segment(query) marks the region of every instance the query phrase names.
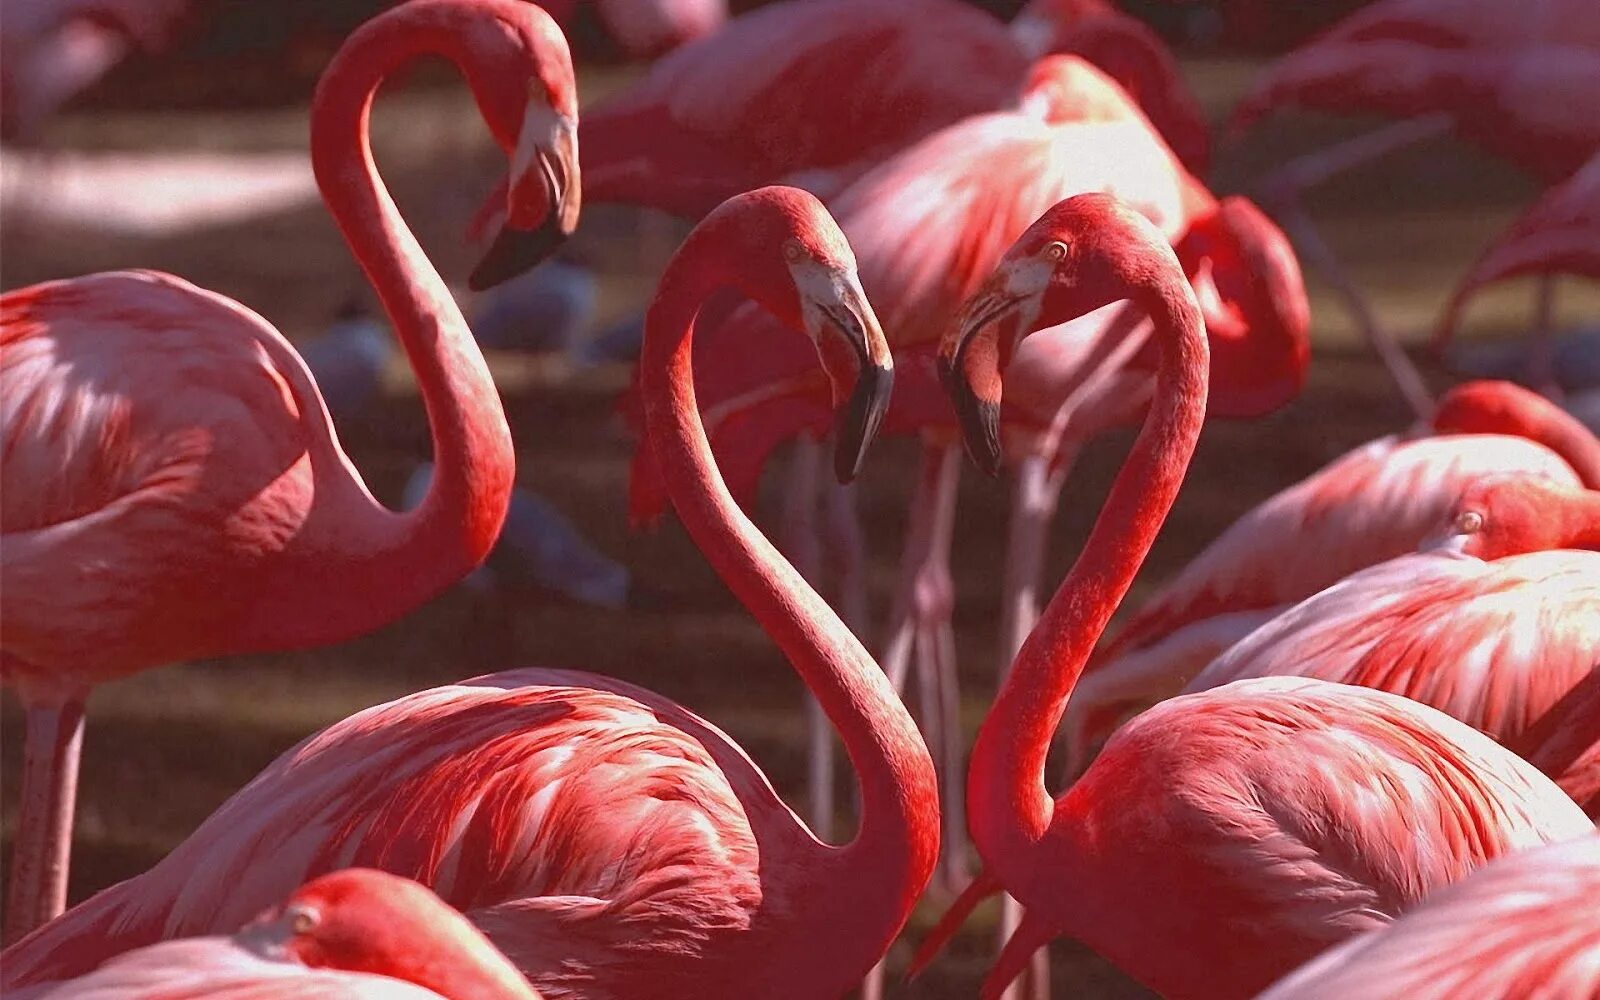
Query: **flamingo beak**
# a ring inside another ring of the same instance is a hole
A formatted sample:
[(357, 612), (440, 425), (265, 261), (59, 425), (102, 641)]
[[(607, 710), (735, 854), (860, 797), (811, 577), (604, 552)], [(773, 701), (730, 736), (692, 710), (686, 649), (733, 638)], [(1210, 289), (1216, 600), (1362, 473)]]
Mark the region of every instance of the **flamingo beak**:
[(576, 229), (581, 209), (581, 188), (578, 154), (577, 124), (571, 117), (559, 114), (541, 100), (531, 99), (512, 159), (505, 223), (489, 249), (469, 277), (469, 287), (477, 292), (495, 286), (535, 266), (555, 252)]
[(891, 401), (893, 384), (893, 360), (879, 322), (854, 273), (838, 275), (829, 285), (827, 295), (814, 300), (815, 316), (854, 352), (855, 381), (843, 406), (838, 409), (834, 429), (836, 478), (842, 484), (852, 482), (861, 470), (869, 447), (875, 439)]

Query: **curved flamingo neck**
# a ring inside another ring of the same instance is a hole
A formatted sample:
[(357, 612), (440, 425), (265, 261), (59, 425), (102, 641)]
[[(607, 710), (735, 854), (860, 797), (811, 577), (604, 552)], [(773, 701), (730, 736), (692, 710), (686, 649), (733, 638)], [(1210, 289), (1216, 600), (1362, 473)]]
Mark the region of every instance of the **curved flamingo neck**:
[(793, 867), (798, 884), (783, 903), (796, 917), (782, 928), (786, 939), (808, 938), (805, 950), (841, 967), (868, 966), (899, 930), (930, 877), (938, 846), (937, 787), (931, 760), (919, 733), (879, 667), (848, 628), (738, 508), (717, 469), (697, 408), (691, 361), (693, 328), (698, 308), (713, 291), (738, 282), (737, 254), (719, 246), (703, 225), (670, 261), (648, 313), (640, 364), (642, 396), (648, 435), (668, 494), (690, 536), (731, 591), (759, 621), (806, 683), (839, 733), (860, 782), (862, 807), (859, 832), (849, 844), (835, 851), (824, 849), (800, 864), (774, 857), (773, 868)]
[(984, 860), (1005, 885), (1016, 885), (1027, 879), (1036, 846), (1051, 823), (1053, 804), (1045, 784), (1045, 757), (1070, 695), (1094, 647), (1145, 558), (1181, 486), (1204, 419), (1207, 392), (1208, 346), (1198, 307), (1180, 273), (1164, 269), (1128, 295), (1152, 317), (1161, 349), (1154, 403), (1082, 551), (1021, 648), (994, 705), (980, 729), (971, 760), (968, 801), (968, 824)]
[[(338, 526), (347, 533), (344, 548), (354, 545), (371, 553), (357, 568), (363, 581), (382, 584), (396, 601), (421, 601), (480, 563), (498, 537), (514, 477), (514, 457), (509, 431), (494, 383), (475, 341), (450, 292), (405, 223), (376, 170), (369, 142), (369, 115), (377, 88), (397, 68), (423, 55), (440, 55), (454, 62), (471, 79), (472, 56), (466, 40), (471, 24), (452, 25), (436, 15), (431, 21), (395, 17), (371, 22), (346, 45), (321, 79), (312, 106), (311, 147), (313, 169), (328, 209), (380, 298), (415, 373), (429, 421), (436, 471), (424, 502), (412, 513), (393, 516), (367, 506), (362, 523)], [(393, 613), (388, 602), (382, 610), (386, 620)]]
[(1509, 382), (1477, 381), (1456, 386), (1442, 397), (1432, 422), (1435, 433), (1493, 433), (1520, 436), (1544, 445), (1563, 459), (1575, 472), (1586, 489), (1600, 489), (1600, 439), (1579, 421), (1543, 396)]

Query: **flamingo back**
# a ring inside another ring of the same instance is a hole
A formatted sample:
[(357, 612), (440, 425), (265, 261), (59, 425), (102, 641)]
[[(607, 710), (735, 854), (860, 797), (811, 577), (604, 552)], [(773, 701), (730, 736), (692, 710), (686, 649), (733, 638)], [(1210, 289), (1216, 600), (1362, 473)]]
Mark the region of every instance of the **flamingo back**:
[(1186, 691), (1207, 690), (1245, 677), (1304, 676), (1390, 691), (1431, 706), (1510, 745), (1600, 664), (1600, 553), (1560, 550), (1513, 556), (1489, 562), (1429, 552), (1400, 557), (1356, 573), (1277, 616), (1214, 660), (1188, 684)]
[(1450, 1000), (1463, 996), (1539, 997), (1543, 1000), (1587, 1000), (1600, 992), (1600, 908), (1592, 904), (1600, 895), (1600, 835), (1593, 834), (1562, 843), (1524, 851), (1497, 861), (1439, 893), (1389, 927), (1366, 934), (1326, 953), (1266, 991), (1259, 1000), (1314, 1000), (1337, 995), (1373, 1000)]
[(1174, 698), (1131, 720), (1108, 742), (1100, 758), (1057, 803), (1047, 838), (1063, 891), (1052, 897), (1018, 898), (1033, 914), (1083, 941), (1163, 995), (1250, 996), (1331, 945), (1380, 926), (1501, 854), (1589, 834), (1594, 827), (1571, 800), (1533, 767), (1480, 733), (1426, 706), (1389, 693), (1304, 678), (1271, 677), (1236, 682), (1216, 690)]
[[(232, 930), (318, 873), (354, 866), (378, 868), (418, 880), (466, 915), (549, 997), (619, 997), (646, 995), (679, 975), (689, 984), (703, 974), (705, 943), (722, 930), (743, 931), (763, 898), (754, 828), (804, 831), (747, 757), (718, 730), (663, 698), (611, 679), (565, 671), (520, 669), (423, 692), (363, 711), (307, 739), (274, 762), (151, 871), (95, 896), (5, 952), (3, 978), (6, 988), (84, 972), (104, 958), (163, 939)], [(760, 866), (770, 876), (784, 845), (766, 841)]]

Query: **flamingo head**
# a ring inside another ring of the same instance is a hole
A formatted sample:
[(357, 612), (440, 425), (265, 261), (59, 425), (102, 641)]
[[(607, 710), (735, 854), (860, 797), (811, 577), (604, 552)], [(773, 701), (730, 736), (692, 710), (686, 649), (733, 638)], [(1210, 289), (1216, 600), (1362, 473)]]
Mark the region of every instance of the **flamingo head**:
[(475, 96), (494, 139), (510, 159), (509, 179), (501, 190), (505, 198), (503, 223), (489, 249), (468, 280), (476, 291), (503, 282), (542, 261), (575, 231), (581, 210), (577, 95), (570, 54), (564, 35), (549, 16), (532, 4), (513, 4), (509, 16), (495, 20), (496, 30), (480, 30), (472, 36), (477, 72), (469, 74)]
[(1488, 561), (1515, 555), (1565, 548), (1600, 548), (1600, 492), (1569, 486), (1541, 476), (1522, 474), (1499, 474), (1480, 478), (1466, 487), (1449, 512), (1443, 533), (1433, 539), (1430, 547)]
[(997, 475), (1001, 465), (999, 425), (1002, 379), (1022, 338), (1036, 331), (1063, 324), (1118, 300), (1146, 294), (1141, 290), (1157, 287), (1163, 256), (1175, 271), (1178, 265), (1169, 244), (1148, 220), (1112, 195), (1093, 193), (1070, 197), (1048, 210), (1010, 247), (986, 282), (967, 300), (939, 347), (939, 372), (960, 420), (969, 455), (987, 474)]
[(803, 330), (813, 343), (830, 386), (834, 409), (835, 473), (841, 484), (853, 481), (888, 409), (893, 385), (893, 361), (883, 330), (861, 286), (854, 254), (836, 222), (815, 196), (796, 188), (772, 186), (733, 197), (711, 213), (692, 236), (718, 240), (722, 254), (732, 253), (740, 290), (791, 328)]
[(273, 960), (293, 962), (314, 968), (330, 968), (377, 974), (422, 985), (459, 1000), (496, 997), (538, 1000), (522, 975), (468, 921), (424, 886), (405, 878), (371, 869), (343, 869), (312, 880), (238, 933), (234, 940), (242, 947)]

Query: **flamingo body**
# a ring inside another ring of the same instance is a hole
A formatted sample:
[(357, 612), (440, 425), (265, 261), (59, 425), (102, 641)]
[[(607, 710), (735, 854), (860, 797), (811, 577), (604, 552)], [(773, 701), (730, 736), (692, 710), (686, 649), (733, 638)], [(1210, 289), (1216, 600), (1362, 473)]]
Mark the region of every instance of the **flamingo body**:
[(1548, 1000), (1585, 1000), (1600, 992), (1600, 911), (1592, 903), (1600, 894), (1600, 836), (1592, 835), (1507, 856), (1435, 895), (1391, 925), (1356, 938), (1324, 954), (1262, 994), (1260, 1000), (1313, 1000), (1338, 995), (1374, 1000), (1449, 1000), (1462, 996), (1539, 997)]

